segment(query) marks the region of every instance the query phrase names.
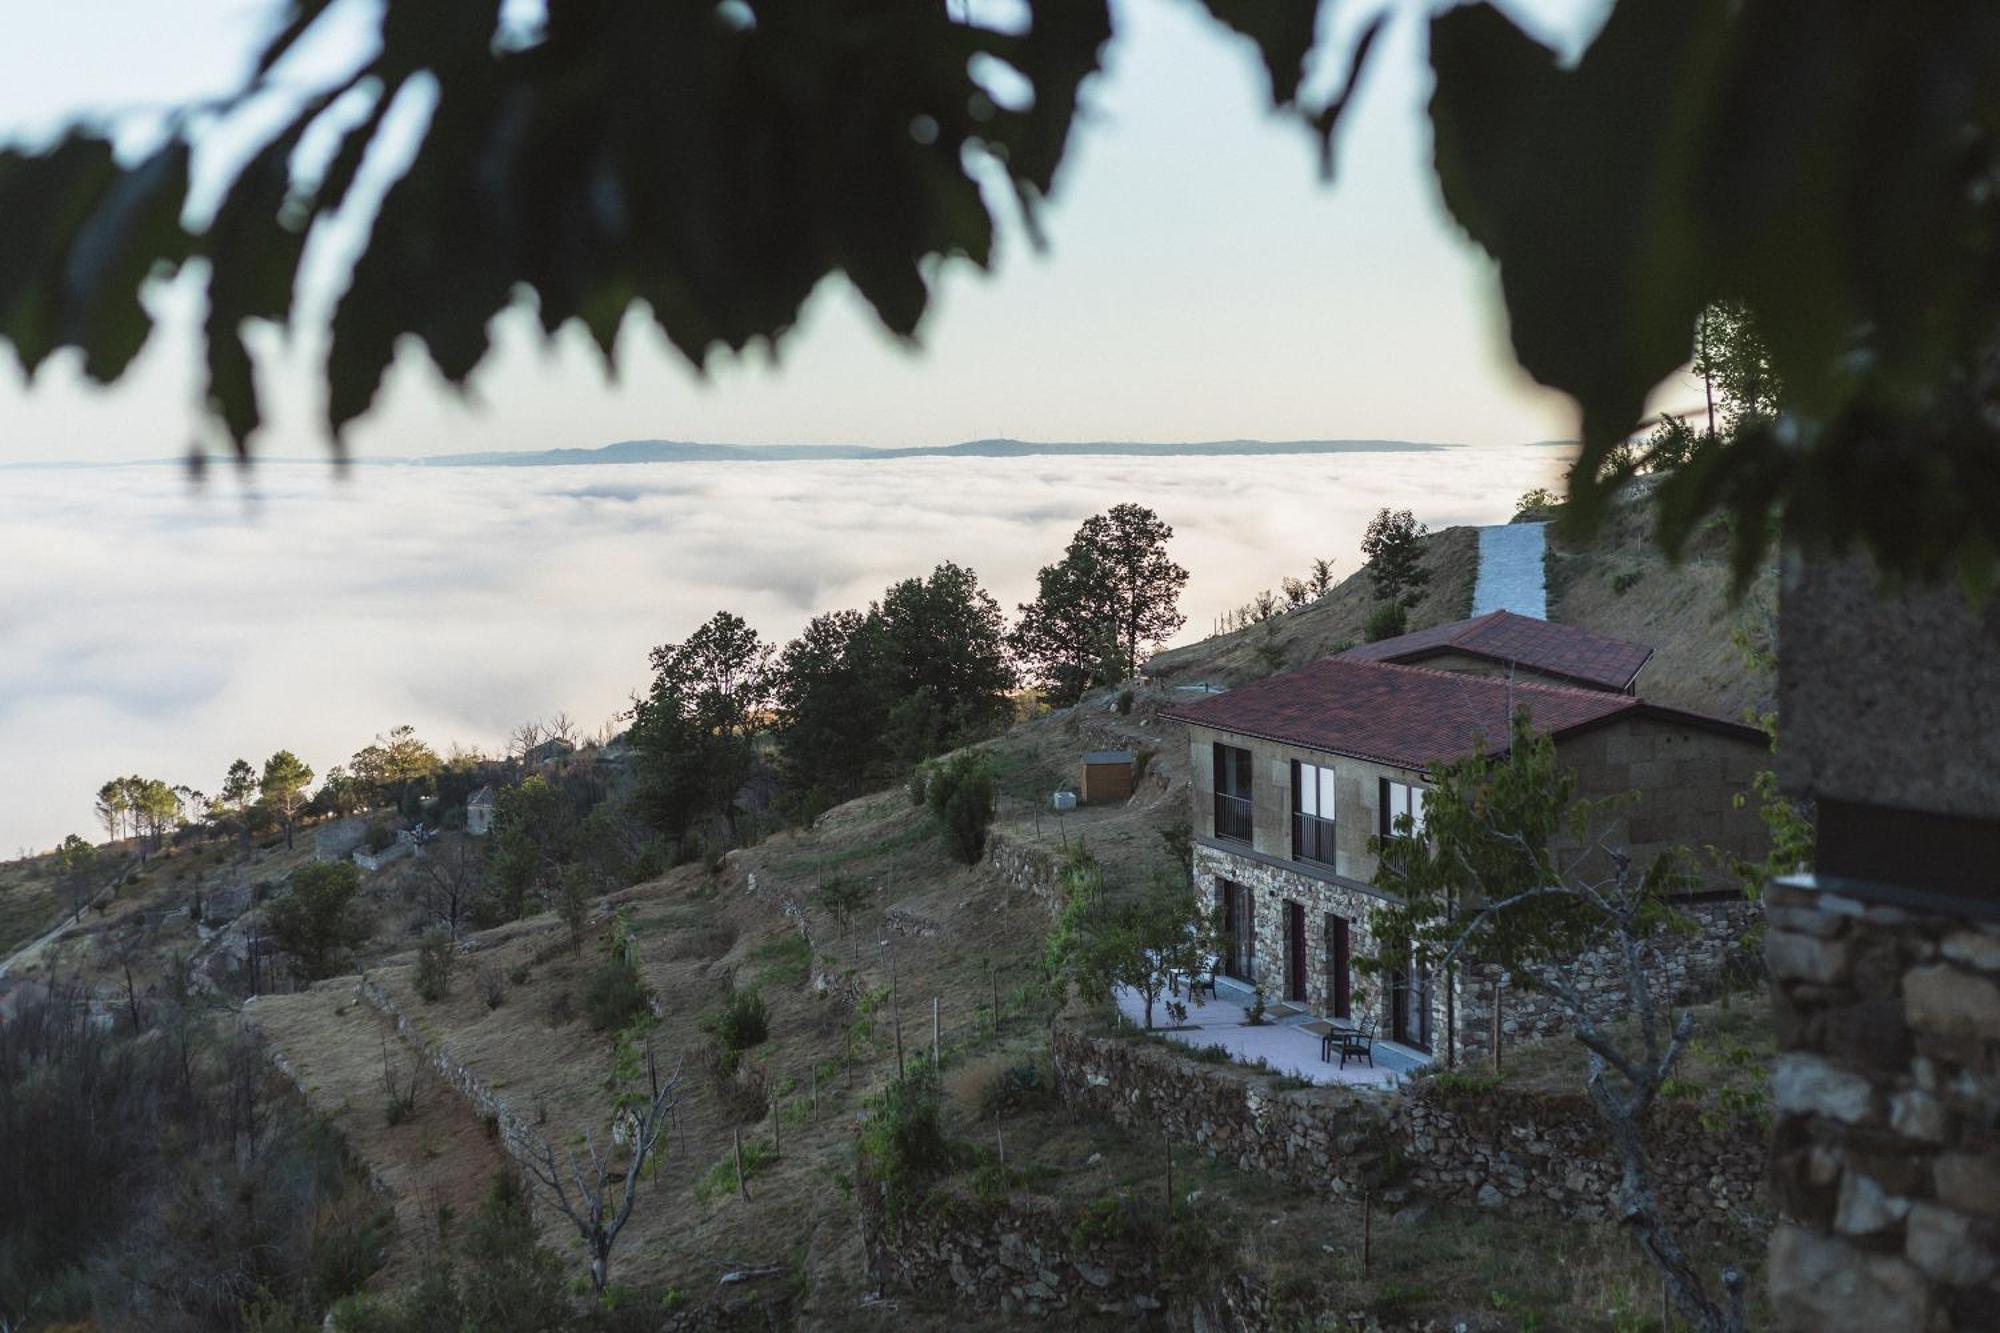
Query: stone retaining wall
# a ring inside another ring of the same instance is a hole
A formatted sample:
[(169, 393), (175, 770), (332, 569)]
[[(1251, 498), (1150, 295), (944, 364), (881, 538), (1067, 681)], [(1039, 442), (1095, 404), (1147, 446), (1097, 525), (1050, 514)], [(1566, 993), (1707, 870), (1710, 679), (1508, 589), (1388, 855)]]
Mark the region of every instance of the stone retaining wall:
[(1038, 845), (1019, 843), (997, 831), (989, 835), (986, 856), (986, 864), (1001, 880), (1017, 891), (1030, 894), (1053, 914), (1063, 906), (1058, 860), (1050, 851)]
[[(1441, 1087), (1420, 1081), (1405, 1092), (1340, 1086), (1277, 1092), (1266, 1076), (1234, 1066), (1199, 1064), (1162, 1042), (1087, 1034), (1059, 1026), (1051, 1036), (1056, 1091), (1071, 1107), (1202, 1150), (1220, 1160), (1313, 1189), (1350, 1198), (1368, 1190), (1391, 1202), (1414, 1196), (1572, 1218), (1600, 1219), (1609, 1215), (1620, 1175), (1595, 1112), (1583, 1095), (1544, 1095), (1505, 1088)], [(1698, 1228), (1763, 1227), (1764, 1128), (1747, 1117), (1711, 1133), (1690, 1107), (1667, 1102), (1656, 1110), (1654, 1159), (1663, 1205), (1678, 1223)]]
[(2000, 1319), (2000, 995), (2000, 922), (1924, 912), (1781, 883), (1769, 888), (1770, 928), (1764, 943), (1775, 989), (1780, 1048), (1775, 1083), (1777, 1114), (1771, 1165), (1773, 1193), (1783, 1220), (1771, 1246), (1770, 1289), (1777, 1326), (1787, 1330), (1992, 1329)]

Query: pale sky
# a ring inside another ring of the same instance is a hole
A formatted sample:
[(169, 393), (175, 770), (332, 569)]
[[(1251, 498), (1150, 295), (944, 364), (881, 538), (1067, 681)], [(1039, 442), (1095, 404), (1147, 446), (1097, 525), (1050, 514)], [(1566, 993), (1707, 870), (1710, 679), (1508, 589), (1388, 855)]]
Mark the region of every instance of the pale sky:
[[(719, 363), (703, 382), (654, 334), (627, 328), (617, 384), (607, 384), (580, 334), (543, 347), (519, 313), (501, 319), (499, 344), (461, 403), (415, 355), (403, 355), (377, 408), (351, 435), (361, 456), (594, 445), (626, 438), (915, 445), (997, 435), (1031, 439), (1388, 438), (1499, 444), (1570, 436), (1575, 422), (1567, 400), (1527, 383), (1507, 355), (1492, 266), (1451, 227), (1429, 174), (1422, 6), (1399, 7), (1341, 136), (1339, 181), (1322, 186), (1305, 132), (1267, 112), (1251, 50), (1179, 0), (1120, 0), (1108, 74), (1085, 87), (1086, 118), (1045, 219), (1051, 250), (1037, 255), (1008, 224), (996, 275), (949, 267), (915, 353), (890, 341), (844, 282), (823, 284), (773, 367), (763, 355)], [(0, 48), (0, 137), (35, 139), (84, 109), (121, 115), (130, 134), (143, 134), (147, 109), (229, 89), (278, 5), (266, 0), (77, 0), (22, 8)], [(68, 354), (45, 366), (30, 389), (10, 354), (0, 353), (0, 461), (60, 458), (107, 461), (183, 454), (201, 426), (192, 324), (200, 302), (179, 290), (160, 298), (169, 318), (127, 380), (108, 393), (85, 385)], [(270, 424), (257, 445), (266, 454), (312, 455), (321, 448), (307, 337), (282, 356), (276, 338), (261, 349)], [(1573, 52), (1601, 20), (1603, 0), (1544, 0), (1508, 6)], [(350, 52), (351, 20), (321, 44), (330, 67)], [(1341, 5), (1344, 26), (1365, 12)]]

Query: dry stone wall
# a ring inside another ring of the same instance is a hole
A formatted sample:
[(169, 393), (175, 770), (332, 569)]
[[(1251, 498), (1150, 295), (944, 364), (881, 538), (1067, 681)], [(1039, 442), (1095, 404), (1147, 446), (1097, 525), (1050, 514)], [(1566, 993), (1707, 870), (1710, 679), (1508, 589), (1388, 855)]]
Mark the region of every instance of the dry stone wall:
[(1771, 887), (1766, 954), (1774, 981), (1781, 1053), (1775, 1077), (1776, 1123), (1771, 1159), (1772, 1188), (1782, 1221), (1773, 1240), (1769, 1280), (1776, 1325), (1785, 1330), (1971, 1330), (2000, 1326), (2000, 925), (1779, 883)]
[[(1323, 1192), (1352, 1197), (1369, 1190), (1390, 1201), (1418, 1197), (1572, 1218), (1603, 1219), (1612, 1208), (1619, 1172), (1594, 1111), (1582, 1095), (1554, 1096), (1499, 1087), (1415, 1085), (1404, 1091), (1338, 1087), (1278, 1091), (1266, 1077), (1237, 1067), (1197, 1063), (1164, 1043), (1057, 1028), (1051, 1041), (1056, 1089), (1068, 1105), (1133, 1129), (1194, 1146), (1220, 1160)], [(1762, 1228), (1764, 1129), (1747, 1116), (1711, 1131), (1691, 1108), (1668, 1102), (1656, 1110), (1652, 1139), (1662, 1201), (1676, 1221), (1695, 1228)]]

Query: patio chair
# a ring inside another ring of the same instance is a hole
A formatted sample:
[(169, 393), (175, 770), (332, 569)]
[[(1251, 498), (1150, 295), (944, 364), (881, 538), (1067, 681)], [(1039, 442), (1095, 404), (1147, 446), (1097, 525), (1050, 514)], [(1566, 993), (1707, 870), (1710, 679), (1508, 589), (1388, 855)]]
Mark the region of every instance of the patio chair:
[(1372, 1047), (1376, 1038), (1376, 1020), (1372, 1014), (1361, 1019), (1358, 1025), (1352, 1028), (1334, 1027), (1322, 1037), (1322, 1062), (1331, 1062), (1333, 1053), (1337, 1049), (1340, 1055), (1340, 1067), (1344, 1068), (1349, 1058), (1362, 1058), (1373, 1068)]

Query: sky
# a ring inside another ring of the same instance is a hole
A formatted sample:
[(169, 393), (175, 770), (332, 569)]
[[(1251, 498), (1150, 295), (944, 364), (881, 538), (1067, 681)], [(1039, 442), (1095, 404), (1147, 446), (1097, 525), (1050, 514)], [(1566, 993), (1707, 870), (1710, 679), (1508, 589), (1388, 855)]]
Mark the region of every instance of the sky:
[[(352, 435), (362, 457), (597, 444), (627, 438), (911, 445), (998, 436), (1032, 439), (1385, 438), (1500, 443), (1567, 437), (1575, 424), (1567, 400), (1529, 384), (1508, 357), (1492, 266), (1452, 228), (1429, 173), (1422, 7), (1398, 7), (1341, 136), (1338, 181), (1323, 185), (1306, 132), (1266, 109), (1261, 70), (1248, 44), (1216, 27), (1184, 0), (1119, 0), (1107, 74), (1085, 87), (1085, 119), (1045, 220), (1050, 249), (1037, 254), (1007, 225), (994, 274), (949, 264), (915, 352), (889, 339), (841, 279), (822, 284), (778, 359), (754, 351), (698, 378), (650, 329), (629, 325), (612, 385), (578, 332), (544, 345), (523, 313), (500, 320), (499, 347), (460, 401), (414, 352), (400, 358), (383, 401)], [(267, 0), (77, 0), (15, 14), (0, 53), (0, 135), (33, 141), (87, 109), (140, 138), (158, 108), (231, 88), (275, 7)], [(194, 289), (159, 294), (166, 324), (127, 381), (108, 394), (87, 387), (68, 354), (26, 386), (10, 354), (0, 350), (0, 461), (55, 458), (110, 460), (183, 454), (198, 434)], [(265, 389), (276, 410), (259, 447), (265, 454), (311, 456), (321, 451), (311, 332), (289, 343), (260, 339)], [(1545, 36), (1575, 46), (1601, 17), (1602, 0), (1542, 0), (1510, 7)], [(350, 59), (369, 7), (343, 0), (298, 78)], [(213, 173), (252, 143), (245, 132), (221, 135), (199, 166)], [(1349, 26), (1367, 11), (1345, 4), (1329, 10)]]
[[(91, 829), (91, 796), (106, 777), (132, 771), (212, 791), (230, 760), (292, 747), (323, 773), (392, 725), (409, 721), (434, 743), (497, 747), (516, 722), (562, 709), (595, 727), (643, 683), (646, 648), (681, 638), (721, 606), (781, 641), (815, 611), (857, 605), (946, 558), (971, 565), (1010, 612), (1084, 515), (1123, 499), (1153, 504), (1177, 531), (1173, 554), (1191, 569), (1188, 634), (1321, 555), (1352, 574), (1362, 523), (1378, 505), (1410, 506), (1429, 524), (1504, 521), (1522, 489), (1555, 482), (1559, 451), (1522, 446), (1572, 434), (1568, 401), (1525, 382), (1508, 357), (1493, 268), (1449, 223), (1428, 170), (1421, 7), (1398, 7), (1341, 136), (1338, 182), (1322, 184), (1305, 131), (1269, 113), (1255, 55), (1182, 0), (1118, 0), (1108, 73), (1086, 86), (1084, 120), (1044, 221), (1049, 250), (1035, 253), (1005, 224), (996, 273), (947, 265), (916, 351), (892, 341), (842, 281), (823, 284), (778, 354), (725, 360), (701, 379), (648, 331), (628, 327), (611, 384), (579, 334), (541, 344), (522, 315), (500, 318), (497, 349), (462, 400), (410, 355), (349, 441), (360, 457), (592, 446), (628, 438), (908, 446), (999, 436), (1041, 440), (1404, 439), (1467, 445), (1444, 453), (1173, 461), (1121, 459), (426, 471), (325, 466), (311, 329), (255, 339), (271, 424), (255, 443), (265, 464), (191, 488), (177, 467), (0, 471), (0, 754), (38, 756), (0, 772), (0, 855)], [(77, 0), (20, 8), (0, 49), (0, 141), (42, 142), (87, 110), (138, 145), (163, 108), (233, 88), (276, 7), (268, 0)], [(201, 435), (194, 326), (200, 295), (184, 283), (152, 295), (163, 324), (129, 376), (108, 391), (85, 386), (68, 355), (47, 364), (30, 387), (0, 349), (0, 464), (46, 459), (111, 464), (182, 456)], [(1573, 56), (1602, 16), (1603, 0), (1542, 0), (1520, 15)], [(335, 20), (298, 77), (348, 61), (370, 11), (361, 0), (336, 0)], [(254, 126), (233, 126), (199, 145), (196, 171), (212, 183), (255, 143)]]

